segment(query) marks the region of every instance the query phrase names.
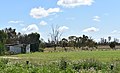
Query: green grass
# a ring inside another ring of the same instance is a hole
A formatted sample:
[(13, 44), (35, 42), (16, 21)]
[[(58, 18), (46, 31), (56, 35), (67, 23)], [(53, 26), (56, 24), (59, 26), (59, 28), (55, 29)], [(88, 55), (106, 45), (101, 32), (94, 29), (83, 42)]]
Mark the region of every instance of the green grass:
[[(0, 73), (80, 73), (78, 72), (83, 73), (120, 73), (120, 50), (111, 50), (107, 51), (83, 51), (61, 52), (38, 52), (26, 54), (22, 54), (7, 56), (1, 56), (1, 58), (4, 57), (15, 58), (13, 59), (1, 59), (0, 62)], [(31, 62), (27, 66), (26, 62), (27, 60)], [(113, 65), (113, 67), (111, 70), (111, 65)]]
[(98, 61), (108, 62), (116, 60), (120, 60), (120, 50), (115, 50), (117, 51), (113, 50), (110, 51), (81, 51), (75, 52), (77, 51), (67, 52), (51, 52), (53, 53), (49, 52), (45, 52), (41, 53), (43, 52), (38, 52), (26, 54), (21, 54), (9, 56), (12, 57), (17, 57), (21, 59), (18, 61), (23, 61), (28, 60), (32, 62), (34, 62), (41, 63), (46, 62), (44, 63), (52, 61), (57, 61), (61, 59), (63, 57), (64, 57), (69, 60), (73, 61), (78, 60), (89, 59), (93, 58), (92, 59), (100, 60)]

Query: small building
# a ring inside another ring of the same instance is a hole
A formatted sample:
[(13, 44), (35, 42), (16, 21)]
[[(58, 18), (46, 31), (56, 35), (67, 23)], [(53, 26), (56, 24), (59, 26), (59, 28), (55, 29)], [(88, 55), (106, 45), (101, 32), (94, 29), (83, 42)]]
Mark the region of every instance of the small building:
[(18, 54), (19, 53), (24, 53), (22, 52), (26, 53), (29, 53), (30, 51), (30, 44), (26, 45), (26, 46), (25, 48), (23, 44), (6, 44), (7, 49), (9, 52), (13, 52)]

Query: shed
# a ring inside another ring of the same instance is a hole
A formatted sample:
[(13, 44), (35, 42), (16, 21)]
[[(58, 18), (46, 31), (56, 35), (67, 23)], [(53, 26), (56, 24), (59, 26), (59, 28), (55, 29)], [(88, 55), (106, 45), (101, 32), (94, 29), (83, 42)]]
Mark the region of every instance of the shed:
[[(20, 53), (22, 53), (23, 48), (21, 48), (25, 45), (21, 44), (6, 44), (7, 47), (9, 52)], [(25, 53), (29, 53), (30, 51), (30, 44), (28, 45), (26, 45), (25, 49)]]

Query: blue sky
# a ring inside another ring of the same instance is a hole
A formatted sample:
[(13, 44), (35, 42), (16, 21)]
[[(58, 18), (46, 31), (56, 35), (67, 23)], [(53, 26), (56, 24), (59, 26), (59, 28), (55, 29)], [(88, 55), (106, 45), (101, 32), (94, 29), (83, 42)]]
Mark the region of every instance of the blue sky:
[(120, 0), (1, 0), (0, 3), (0, 29), (2, 29), (11, 27), (16, 29), (18, 31), (16, 32), (28, 33), (26, 34), (33, 32), (39, 32), (42, 38), (47, 41), (48, 38), (50, 38), (49, 34), (51, 31), (51, 24), (60, 26), (60, 32), (64, 32), (63, 33), (62, 37), (67, 37), (71, 35), (73, 35), (80, 36), (84, 34), (89, 36), (96, 40), (96, 41), (100, 41), (98, 40), (103, 37), (106, 38), (109, 36), (112, 36), (112, 38), (119, 38), (120, 40), (120, 19), (120, 8), (119, 10), (120, 4)]

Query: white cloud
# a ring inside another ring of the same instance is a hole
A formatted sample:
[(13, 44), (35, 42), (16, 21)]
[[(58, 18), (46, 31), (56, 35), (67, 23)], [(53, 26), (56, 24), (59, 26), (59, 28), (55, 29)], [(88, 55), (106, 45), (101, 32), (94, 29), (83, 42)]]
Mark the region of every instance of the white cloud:
[(28, 34), (34, 32), (38, 32), (39, 29), (36, 24), (32, 24), (22, 29), (23, 33)]
[(10, 21), (7, 23), (14, 23), (12, 24), (22, 23), (24, 21)]
[(44, 25), (42, 26), (47, 25), (47, 22), (43, 21), (42, 21), (41, 20), (40, 25)]
[(60, 12), (60, 8), (50, 8), (46, 11), (49, 13), (51, 13)]
[(31, 9), (30, 13), (30, 17), (31, 15), (32, 17), (37, 19), (40, 18), (46, 17), (53, 13), (56, 13), (61, 11), (60, 8), (50, 8), (46, 10), (44, 8), (40, 7), (36, 8)]
[(89, 27), (91, 28), (84, 29), (83, 32), (95, 32), (99, 31), (99, 29), (94, 27)]
[(87, 6), (93, 5), (91, 4), (95, 1), (93, 0), (60, 0), (57, 2), (57, 6), (58, 5), (65, 7), (71, 8), (72, 6), (72, 8), (78, 6), (85, 5), (89, 5)]
[(70, 28), (66, 26), (62, 26), (57, 29), (61, 32), (62, 32), (69, 29)]
[(100, 22), (100, 17), (98, 16), (94, 16), (93, 19), (95, 21)]

